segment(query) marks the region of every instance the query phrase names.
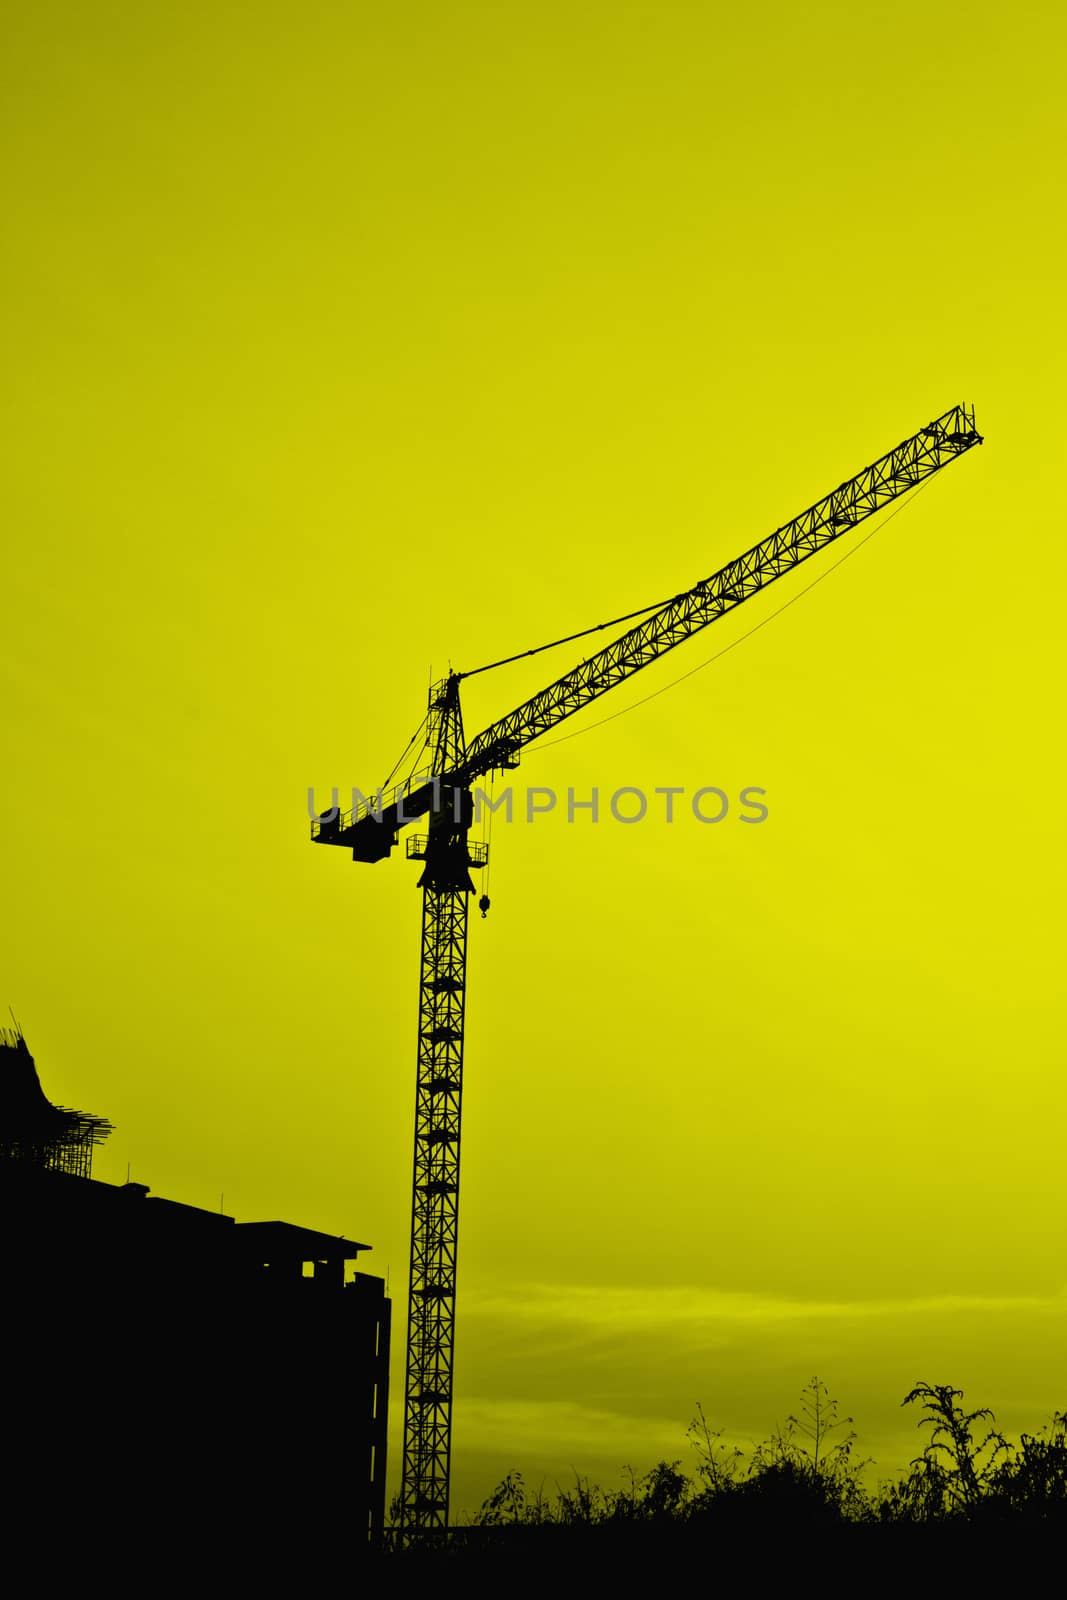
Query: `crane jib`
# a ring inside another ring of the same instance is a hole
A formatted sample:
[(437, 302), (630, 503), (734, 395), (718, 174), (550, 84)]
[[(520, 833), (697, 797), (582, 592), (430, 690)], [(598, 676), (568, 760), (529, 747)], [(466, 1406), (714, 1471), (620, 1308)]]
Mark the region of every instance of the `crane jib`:
[(724, 567), (673, 600), (477, 736), (467, 744), (465, 768), (469, 780), (497, 766), (502, 753), (514, 756), (518, 750), (827, 546), (857, 524), (914, 487), (982, 440), (975, 428), (973, 411), (961, 405), (950, 410)]
[(983, 440), (976, 430), (973, 409), (956, 405), (705, 580), (677, 596), (468, 742), (461, 767), (441, 775), (422, 774), (384, 795), (360, 799), (350, 812), (327, 815), (311, 824), (314, 841), (351, 847), (356, 860), (375, 861), (389, 854), (399, 828), (438, 807), (435, 784), (465, 787), (492, 770), (516, 766), (521, 749), (771, 584)]

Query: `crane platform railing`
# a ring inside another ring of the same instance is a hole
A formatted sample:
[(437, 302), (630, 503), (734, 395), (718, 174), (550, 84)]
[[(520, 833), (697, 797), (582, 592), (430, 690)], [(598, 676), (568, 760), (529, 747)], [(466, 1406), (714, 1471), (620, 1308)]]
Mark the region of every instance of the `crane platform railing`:
[[(353, 790), (353, 795), (358, 797), (347, 811), (334, 808), (311, 821), (311, 839), (324, 841), (344, 833), (358, 823), (370, 817), (381, 823), (385, 813), (394, 807), (399, 807), (401, 802), (423, 790), (431, 789), (438, 775), (428, 770), (410, 776), (388, 789), (378, 789), (368, 796), (357, 790)], [(425, 807), (421, 807), (414, 815), (421, 814)]]
[[(465, 843), (467, 865), (477, 868), (485, 867), (488, 860), (488, 847), (486, 843), (469, 839)], [(406, 858), (413, 860), (426, 860), (430, 841), (429, 835), (420, 834), (407, 837), (406, 843)]]

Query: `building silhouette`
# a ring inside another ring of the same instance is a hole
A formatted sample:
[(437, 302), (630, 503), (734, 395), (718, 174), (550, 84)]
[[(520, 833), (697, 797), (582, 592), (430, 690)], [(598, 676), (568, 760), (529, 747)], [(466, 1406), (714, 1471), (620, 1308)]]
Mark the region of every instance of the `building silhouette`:
[(50, 1106), (22, 1034), (6, 1032), (0, 1043), (0, 1253), (4, 1282), (4, 1450), (14, 1491), (6, 1499), (10, 1526), (87, 1550), (103, 1544), (199, 1569), (226, 1556), (247, 1572), (335, 1572), (381, 1538), (384, 1526), (390, 1306), (382, 1280), (350, 1268), (369, 1246), (280, 1221), (249, 1222), (154, 1196), (145, 1184), (108, 1185), (88, 1175), (93, 1148), (111, 1129), (104, 1120)]

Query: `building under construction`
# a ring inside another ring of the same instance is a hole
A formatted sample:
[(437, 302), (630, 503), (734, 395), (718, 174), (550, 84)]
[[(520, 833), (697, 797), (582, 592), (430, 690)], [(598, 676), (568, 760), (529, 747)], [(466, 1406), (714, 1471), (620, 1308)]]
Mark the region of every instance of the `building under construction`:
[(0, 1028), (0, 1159), (86, 1178), (90, 1177), (93, 1151), (113, 1129), (105, 1118), (52, 1105), (42, 1090), (33, 1059), (20, 1028)]
[(108, 1185), (89, 1176), (93, 1149), (111, 1130), (106, 1120), (50, 1105), (21, 1032), (6, 1031), (0, 1041), (0, 1214), (5, 1308), (5, 1477), (16, 1485), (8, 1528), (32, 1532), (44, 1548), (113, 1546), (198, 1567), (226, 1552), (247, 1572), (296, 1566), (305, 1576), (333, 1574), (381, 1537), (384, 1522), (390, 1306), (382, 1280), (352, 1269), (367, 1245), (278, 1221), (248, 1222), (153, 1196), (144, 1184)]

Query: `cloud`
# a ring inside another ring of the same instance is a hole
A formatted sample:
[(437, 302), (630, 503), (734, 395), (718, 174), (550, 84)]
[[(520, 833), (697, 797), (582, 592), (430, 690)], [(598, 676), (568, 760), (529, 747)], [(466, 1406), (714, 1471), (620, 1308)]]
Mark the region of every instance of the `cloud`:
[(520, 1329), (532, 1324), (556, 1329), (611, 1334), (721, 1327), (727, 1329), (756, 1325), (1026, 1313), (1059, 1316), (1067, 1315), (1067, 1288), (1054, 1296), (945, 1296), (889, 1299), (815, 1300), (681, 1286), (642, 1288), (518, 1283), (489, 1291), (472, 1290), (463, 1297), (464, 1320), (501, 1321)]
[(454, 1471), (457, 1510), (474, 1508), (509, 1469), (519, 1468), (531, 1489), (543, 1481), (546, 1494), (580, 1474), (606, 1486), (619, 1486), (626, 1462), (640, 1475), (659, 1459), (680, 1460), (690, 1470), (697, 1464), (686, 1430), (700, 1401), (726, 1444), (747, 1452), (799, 1407), (801, 1390), (814, 1372), (827, 1380), (845, 1415), (854, 1415), (861, 1456), (874, 1458), (873, 1478), (901, 1469), (921, 1446), (912, 1409), (901, 1410), (902, 1397), (919, 1379), (953, 1382), (976, 1404), (990, 1404), (1009, 1434), (1039, 1426), (1062, 1404), (1062, 1349), (1067, 1336), (1067, 1292), (1049, 1295), (956, 1295), (826, 1300), (673, 1285), (644, 1288), (517, 1281), (488, 1289), (470, 1288), (462, 1294), (458, 1320)]
[(515, 1460), (541, 1456), (549, 1442), (554, 1459), (564, 1467), (575, 1460), (606, 1456), (616, 1462), (624, 1462), (632, 1455), (638, 1461), (665, 1455), (677, 1456), (685, 1442), (676, 1417), (650, 1418), (564, 1400), (533, 1401), (516, 1399), (494, 1400), (476, 1396), (467, 1398), (462, 1409), (461, 1426), (464, 1449), (481, 1452), (511, 1454)]

